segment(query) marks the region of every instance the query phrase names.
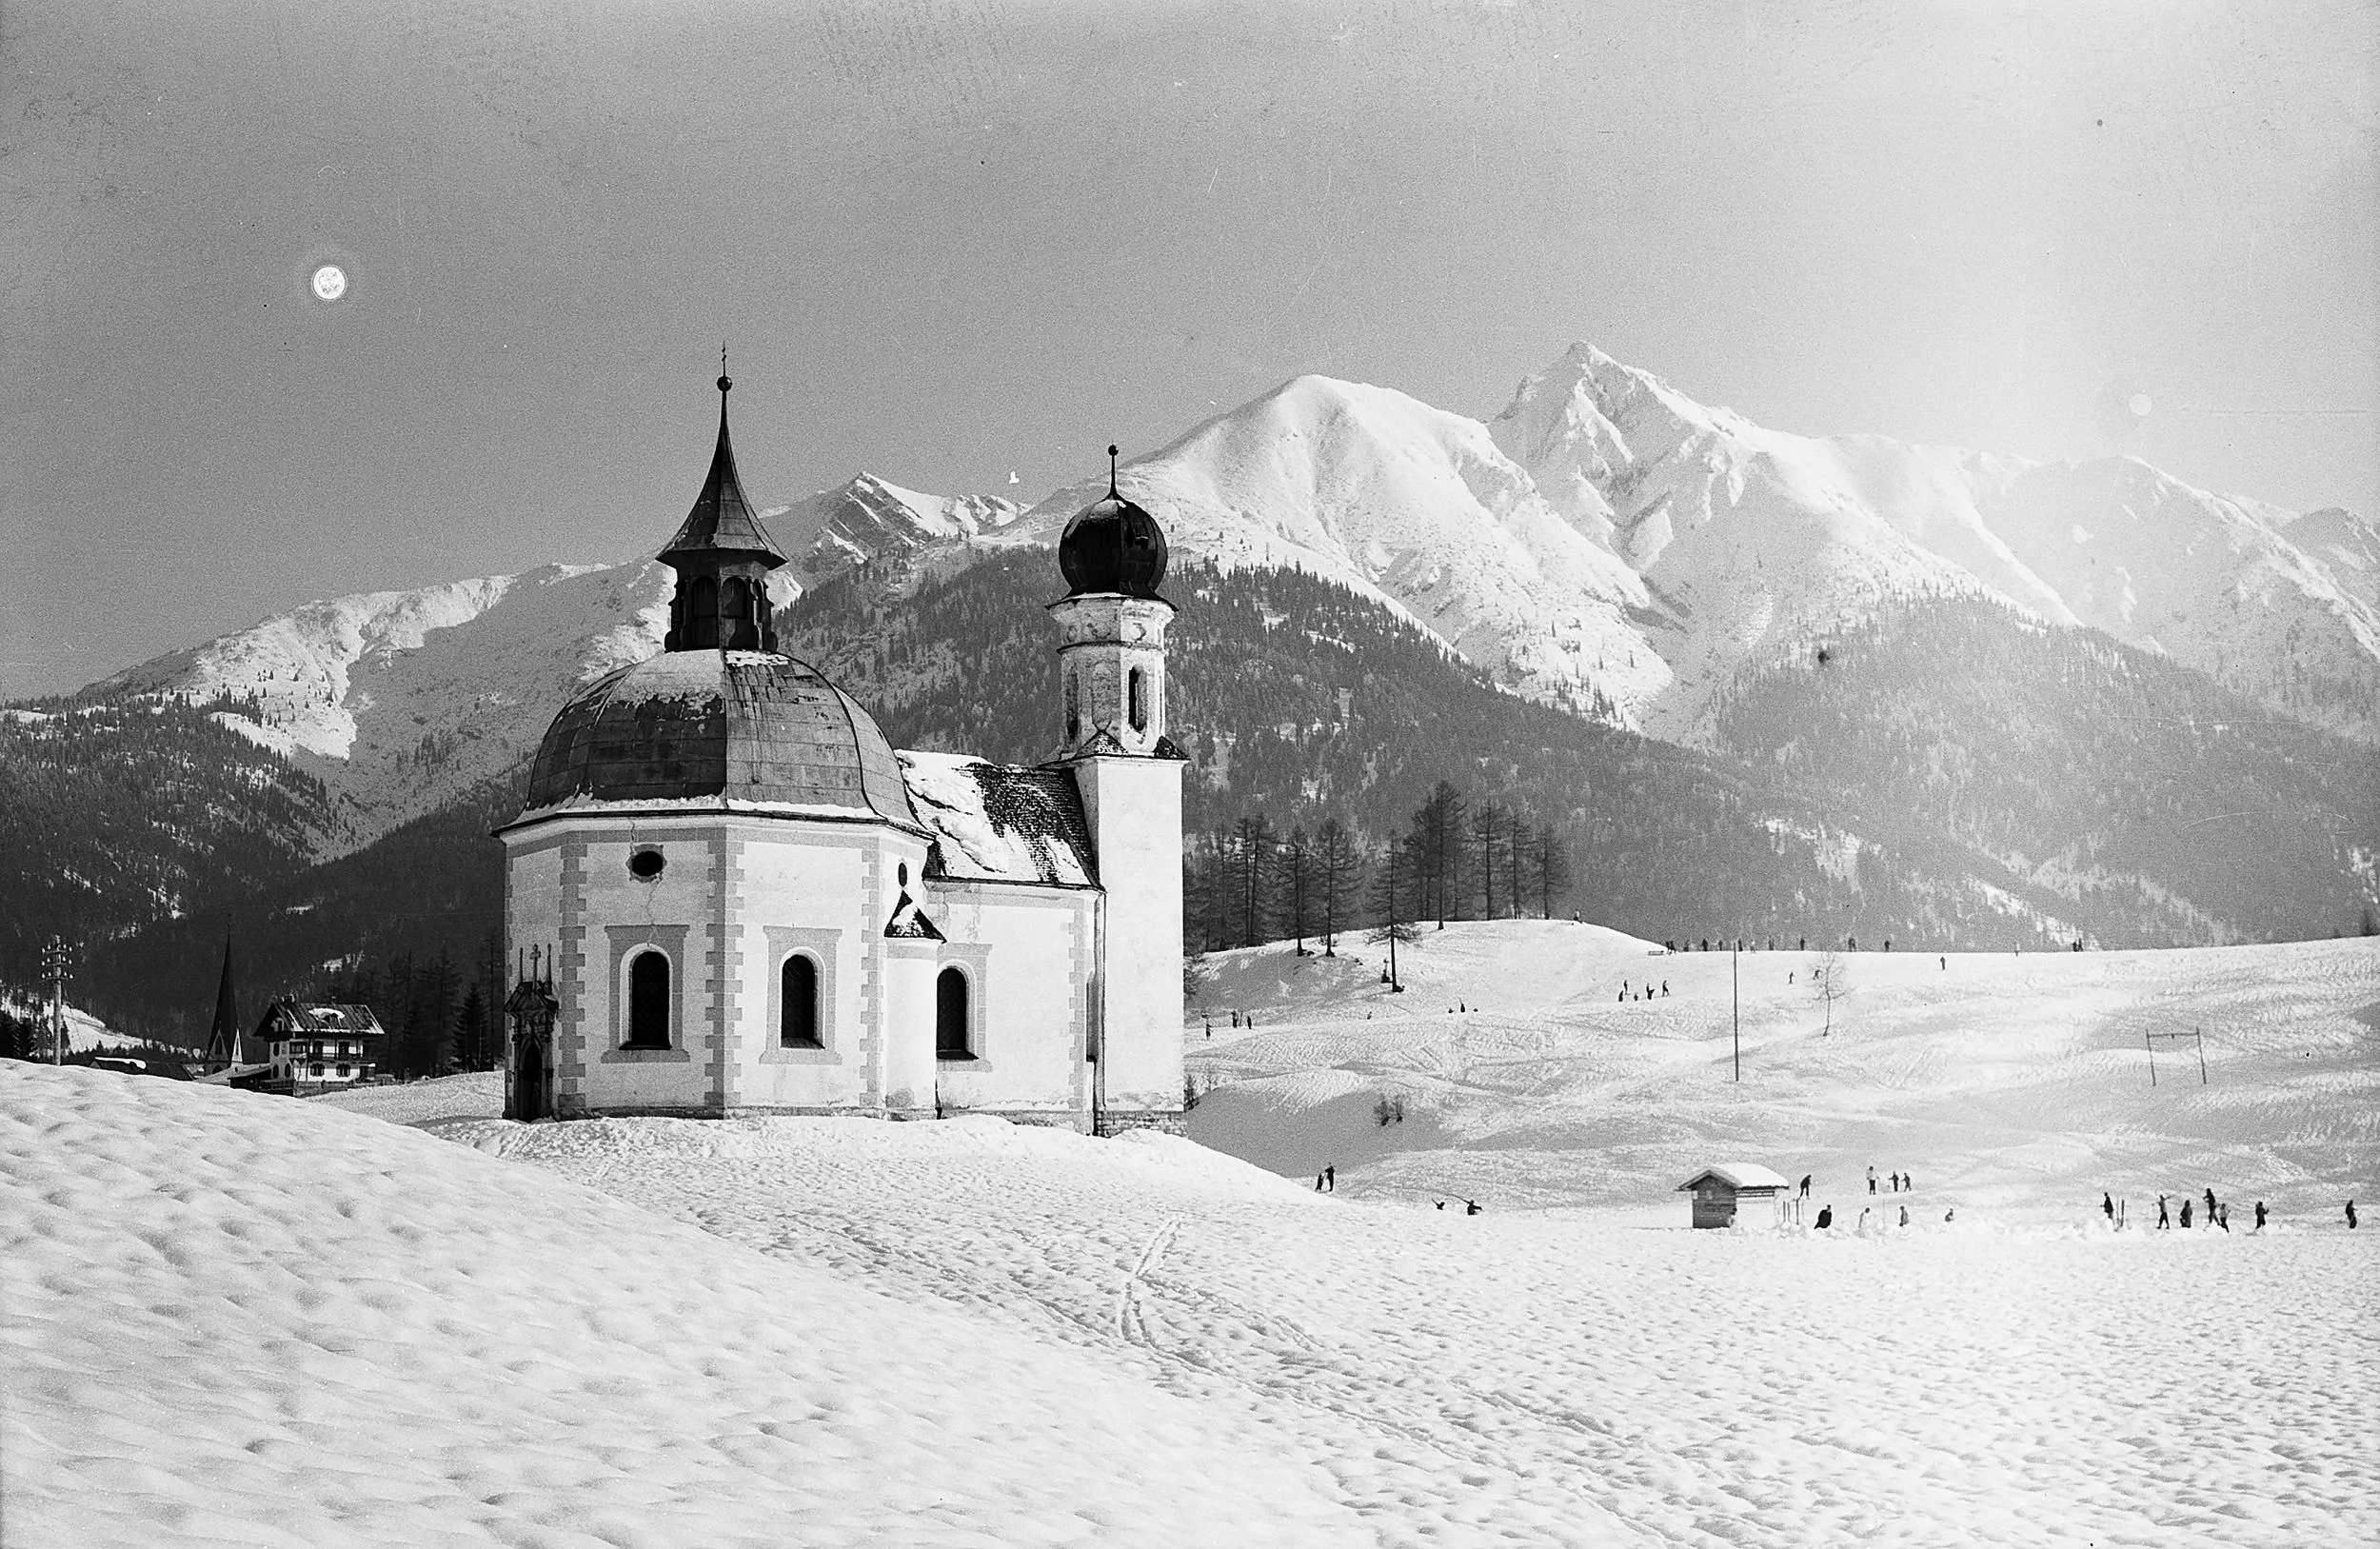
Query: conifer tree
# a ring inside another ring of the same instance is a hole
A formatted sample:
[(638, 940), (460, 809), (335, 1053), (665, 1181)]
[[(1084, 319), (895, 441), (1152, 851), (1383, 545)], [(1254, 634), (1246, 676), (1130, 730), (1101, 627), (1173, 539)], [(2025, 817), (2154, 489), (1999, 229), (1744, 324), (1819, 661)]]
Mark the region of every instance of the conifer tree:
[(1279, 852), (1280, 879), (1286, 894), (1286, 922), (1295, 940), (1295, 955), (1301, 957), (1307, 954), (1304, 943), (1311, 918), (1311, 906), (1318, 888), (1316, 851), (1302, 825), (1294, 828)]
[(1552, 901), (1557, 896), (1566, 892), (1573, 879), (1566, 846), (1550, 827), (1538, 831), (1537, 849), (1537, 878), (1539, 889), (1542, 918), (1552, 919)]
[(1325, 820), (1317, 832), (1316, 854), (1322, 905), (1321, 922), (1324, 956), (1335, 956), (1335, 942), (1344, 904), (1353, 900), (1361, 866), (1357, 847), (1336, 817)]

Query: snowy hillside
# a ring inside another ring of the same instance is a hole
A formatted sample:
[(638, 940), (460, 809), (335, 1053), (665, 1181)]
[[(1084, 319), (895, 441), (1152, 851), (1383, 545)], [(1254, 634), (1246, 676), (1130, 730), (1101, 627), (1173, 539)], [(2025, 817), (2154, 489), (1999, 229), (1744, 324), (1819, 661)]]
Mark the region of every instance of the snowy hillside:
[[(0, 1066), (0, 1281), (6, 1292), (10, 1540), (174, 1545), (976, 1543), (1799, 1546), (1834, 1543), (2346, 1545), (2380, 1536), (2380, 1347), (2370, 1311), (2380, 1237), (2343, 1229), (2339, 1202), (2375, 1182), (2374, 944), (1938, 960), (1860, 954), (1827, 1038), (1767, 983), (1798, 954), (1746, 958), (1746, 1082), (1724, 1083), (1724, 955), (1669, 956), (1589, 926), (1511, 922), (1434, 933), (1399, 958), (1413, 986), (1391, 1006), (1368, 963), (1221, 954), (1207, 994), (1259, 1014), (1254, 1035), (1187, 1031), (1201, 1079), (1229, 1075), (1193, 1117), (1279, 1151), (1287, 1180), (1180, 1140), (1101, 1141), (977, 1118), (916, 1124), (806, 1119), (506, 1123), (486, 1076), (296, 1102), (85, 1071)], [(1721, 1160), (1815, 1173), (1837, 1230), (1693, 1232), (1676, 1182)], [(2206, 1023), (2210, 1084), (2176, 1052), (2151, 1088), (2132, 1034), (2146, 1020)], [(2154, 1197), (2215, 1187), (2232, 1203), (2231, 1231), (2151, 1231)], [(1858, 1230), (1868, 1164), (1912, 1174), (1911, 1189)], [(2129, 1230), (2112, 1233), (2094, 1209), (2102, 1186), (2129, 1200)], [(1406, 1117), (1380, 1126), (1374, 1093), (1391, 1081)], [(1311, 1188), (1308, 1155), (1336, 1162), (1338, 1193)]]
[[(1699, 1165), (1735, 1156), (1818, 1180), (1815, 1200), (1846, 1211), (1922, 1202), (1919, 1218), (2050, 1225), (2078, 1221), (2106, 1191), (2152, 1211), (2157, 1193), (2266, 1200), (2293, 1224), (2334, 1220), (2345, 1198), (2380, 1198), (2380, 938), (2229, 948), (2071, 953), (1841, 952), (1831, 970), (1815, 951), (1682, 952), (1570, 921), (1454, 923), (1398, 950), (1404, 994), (1378, 983), (1385, 947), (1349, 943), (1344, 959), (1295, 958), (1285, 943), (1210, 955), (1191, 1014), (1190, 1069), (1207, 1094), (1192, 1116), (1196, 1139), (1296, 1177), (1336, 1162), (1343, 1190), (1380, 1199), (1475, 1197), (1500, 1204), (1654, 1206)], [(1917, 1194), (1869, 1200), (1861, 1186), (1866, 1167), (1912, 1173)], [(2208, 1082), (2200, 1084), (2197, 1041), (2160, 1043), (2153, 1084), (2143, 1033), (2202, 1032)], [(1382, 1097), (1402, 1103), (1401, 1122), (1376, 1122)], [(1812, 983), (1821, 969), (1835, 975), (1832, 1008)], [(1229, 1026), (1233, 1011), (1259, 1018), (1255, 1034)], [(1732, 1080), (1739, 1003), (1742, 1079)]]

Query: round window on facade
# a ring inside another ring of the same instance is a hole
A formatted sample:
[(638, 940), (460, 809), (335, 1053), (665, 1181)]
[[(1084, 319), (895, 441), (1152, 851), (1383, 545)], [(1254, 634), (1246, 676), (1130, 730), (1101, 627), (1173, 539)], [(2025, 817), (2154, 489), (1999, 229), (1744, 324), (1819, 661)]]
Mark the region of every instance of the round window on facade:
[(632, 875), (640, 880), (648, 882), (658, 879), (664, 869), (665, 861), (660, 851), (648, 848), (641, 850), (632, 855), (627, 864), (628, 868)]

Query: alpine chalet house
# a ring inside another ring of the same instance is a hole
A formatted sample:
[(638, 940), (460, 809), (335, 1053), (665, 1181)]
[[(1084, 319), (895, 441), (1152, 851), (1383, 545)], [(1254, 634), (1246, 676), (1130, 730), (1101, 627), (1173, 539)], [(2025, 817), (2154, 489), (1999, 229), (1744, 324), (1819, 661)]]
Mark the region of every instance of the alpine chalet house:
[(385, 1031), (368, 1006), (357, 1004), (309, 1004), (284, 998), (270, 1004), (256, 1030), (256, 1043), (265, 1048), (272, 1069), (268, 1080), (273, 1088), (303, 1096), (347, 1087), (374, 1074)]
[(498, 833), (506, 849), (506, 930), (515, 957), (545, 965), (514, 992), (506, 1113), (515, 1116), (805, 1114), (923, 1118), (975, 1111), (1100, 1134), (1181, 1124), (1181, 755), (1165, 735), (1166, 542), (1155, 519), (1114, 488), (1097, 502), (1070, 520), (1058, 549), (1067, 594), (1047, 606), (1059, 628), (1063, 735), (1053, 758), (1030, 768), (891, 747), (867, 711), (809, 665), (779, 652), (764, 578), (785, 561), (744, 499), (729, 443), (724, 375), (715, 456), (693, 508), (659, 556), (677, 575), (663, 652), (587, 683), (560, 709), (533, 761), (524, 811)]

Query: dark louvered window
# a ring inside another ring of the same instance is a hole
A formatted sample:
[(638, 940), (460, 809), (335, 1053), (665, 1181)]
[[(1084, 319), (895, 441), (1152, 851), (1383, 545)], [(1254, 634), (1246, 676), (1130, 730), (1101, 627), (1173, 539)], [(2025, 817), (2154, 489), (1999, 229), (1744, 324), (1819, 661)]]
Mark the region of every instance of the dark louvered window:
[(782, 1001), (781, 1040), (785, 1046), (821, 1047), (818, 966), (812, 959), (799, 954), (786, 959), (781, 973), (781, 995)]
[(670, 966), (667, 958), (659, 951), (643, 951), (630, 963), (628, 1036), (625, 1046), (664, 1048), (670, 1046), (669, 1024)]
[(957, 967), (942, 970), (937, 985), (937, 1058), (947, 1060), (965, 1060), (973, 1057), (969, 1037), (969, 988), (965, 977)]

